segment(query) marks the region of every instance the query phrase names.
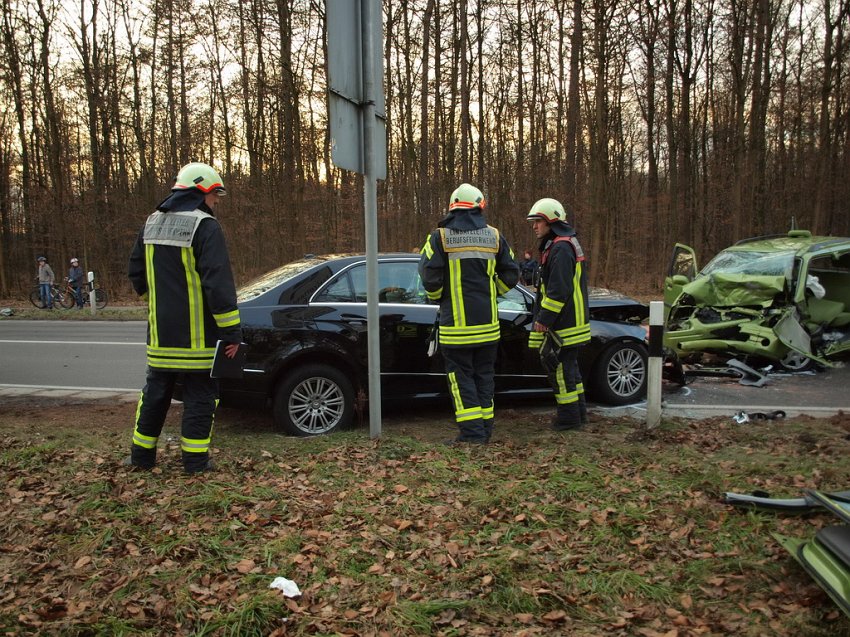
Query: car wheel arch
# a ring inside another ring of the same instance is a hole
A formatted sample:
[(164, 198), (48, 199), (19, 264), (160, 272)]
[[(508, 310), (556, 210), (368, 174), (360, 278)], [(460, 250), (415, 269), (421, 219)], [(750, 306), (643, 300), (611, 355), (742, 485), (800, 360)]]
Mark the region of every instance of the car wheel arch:
[(327, 351), (303, 350), (296, 355), (289, 357), (275, 369), (267, 390), (267, 399), (273, 401), (278, 387), (292, 372), (307, 365), (317, 364), (326, 365), (337, 369), (348, 377), (356, 393), (363, 385), (362, 375), (347, 361), (343, 357)]

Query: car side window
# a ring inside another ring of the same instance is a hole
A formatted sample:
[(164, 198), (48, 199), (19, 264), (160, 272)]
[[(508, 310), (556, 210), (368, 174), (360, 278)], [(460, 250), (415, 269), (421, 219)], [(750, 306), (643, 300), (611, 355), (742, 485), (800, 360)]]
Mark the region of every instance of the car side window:
[[(379, 302), (384, 303), (411, 304), (424, 304), (428, 302), (421, 284), (415, 262), (385, 262), (378, 265), (378, 280)], [(365, 303), (367, 299), (367, 269), (364, 263), (351, 268), (321, 291), (314, 300), (318, 302), (354, 302)]]
[(314, 297), (314, 302), (354, 302), (354, 297), (351, 282), (348, 273), (344, 273), (332, 281), (321, 291)]

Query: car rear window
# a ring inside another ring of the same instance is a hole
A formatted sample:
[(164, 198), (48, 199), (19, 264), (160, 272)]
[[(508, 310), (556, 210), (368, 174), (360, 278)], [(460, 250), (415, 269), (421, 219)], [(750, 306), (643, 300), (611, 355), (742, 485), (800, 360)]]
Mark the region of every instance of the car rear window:
[(251, 300), (278, 286), (282, 283), (299, 275), (316, 266), (318, 262), (316, 259), (305, 259), (286, 264), (276, 269), (266, 273), (239, 288), (237, 292), (237, 301), (242, 302)]

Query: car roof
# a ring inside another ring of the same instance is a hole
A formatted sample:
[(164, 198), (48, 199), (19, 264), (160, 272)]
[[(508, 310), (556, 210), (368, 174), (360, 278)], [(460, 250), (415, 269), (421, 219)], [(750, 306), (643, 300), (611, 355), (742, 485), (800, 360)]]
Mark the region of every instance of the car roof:
[(829, 250), (850, 248), (850, 238), (843, 237), (813, 236), (810, 232), (802, 230), (792, 230), (788, 234), (757, 237), (741, 240), (726, 250), (743, 251), (770, 252), (782, 252), (793, 251), (797, 254), (805, 254), (810, 252), (831, 251)]

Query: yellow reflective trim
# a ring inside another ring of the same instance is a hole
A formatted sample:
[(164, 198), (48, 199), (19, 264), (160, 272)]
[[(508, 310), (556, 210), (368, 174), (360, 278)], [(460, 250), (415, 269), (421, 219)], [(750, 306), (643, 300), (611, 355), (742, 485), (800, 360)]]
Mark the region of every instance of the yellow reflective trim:
[(213, 314), (214, 318), (218, 327), (229, 327), (240, 323), (240, 317), (239, 310), (237, 309), (230, 312), (219, 314)]
[(186, 277), (189, 320), (190, 346), (196, 349), (203, 347), (205, 339), (203, 315), (203, 301), (200, 277), (196, 269), (196, 263), (192, 248), (180, 248)]
[(431, 244), (431, 236), (429, 235), (420, 253), (424, 253), (427, 259), (432, 259), (434, 254), (434, 250)]
[(551, 311), (555, 313), (559, 313), (563, 308), (565, 304), (564, 302), (558, 301), (545, 296), (544, 296), (541, 302), (541, 308)]
[(472, 412), (464, 415), (462, 415), (456, 411), (456, 422), (463, 422), (480, 419), (482, 418), (482, 414), (480, 409), (476, 409)]
[(145, 247), (145, 262), (148, 293), (148, 319), (150, 344), (155, 346), (158, 345), (158, 334), (156, 316), (156, 302), (157, 304), (155, 270), (153, 265), (154, 257), (154, 245), (148, 243)]
[(210, 348), (194, 349), (174, 347), (161, 347), (157, 348), (148, 346), (146, 350), (148, 355), (164, 357), (173, 356), (178, 356), (186, 358), (202, 358), (214, 356), (215, 348)]
[(456, 413), (463, 410), (463, 405), (458, 384), (457, 384), (455, 372), (450, 372), (448, 375), (448, 380), (450, 388), (450, 392), (455, 406), (455, 411)]
[(491, 403), (490, 407), (482, 408), (482, 418), (486, 420), (494, 418), (494, 407)]
[(443, 289), (441, 286), (440, 288), (432, 292), (426, 290), (426, 296), (431, 300), (438, 300), (442, 297)]
[(490, 288), (489, 292), (491, 303), (491, 320), (497, 320), (498, 314), (497, 302), (495, 269), (496, 263), (495, 259), (487, 261), (487, 266), (488, 280)]
[(209, 370), (212, 366), (212, 359), (197, 361), (173, 359), (164, 359), (148, 358), (147, 361), (149, 366), (162, 369), (198, 370), (196, 371)]
[(574, 289), (573, 298), (573, 302), (576, 309), (576, 323), (578, 326), (587, 322), (585, 315), (585, 308), (580, 283), (582, 268), (582, 263), (577, 261), (573, 282)]
[(449, 268), (449, 273), (450, 287), (452, 306), (452, 314), (455, 326), (462, 326), (466, 325), (465, 312), (463, 301), (461, 269), (460, 261), (450, 261), (448, 262)]

